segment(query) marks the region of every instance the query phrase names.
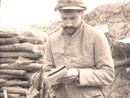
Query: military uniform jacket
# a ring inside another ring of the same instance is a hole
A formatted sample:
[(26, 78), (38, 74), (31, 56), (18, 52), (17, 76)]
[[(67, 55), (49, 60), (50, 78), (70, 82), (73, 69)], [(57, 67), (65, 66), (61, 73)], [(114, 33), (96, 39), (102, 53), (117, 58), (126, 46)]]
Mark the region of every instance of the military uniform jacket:
[(49, 37), (46, 44), (44, 59), (44, 68), (47, 71), (53, 68), (57, 68), (60, 66), (65, 65), (68, 69), (71, 68), (78, 68), (79, 70), (79, 82), (75, 81), (67, 85), (62, 85), (59, 89), (55, 90), (56, 98), (103, 98), (104, 92), (104, 86), (108, 85), (113, 82), (114, 74), (114, 67), (110, 49), (108, 42), (104, 34), (101, 32), (95, 30), (90, 26), (84, 23), (82, 23), (81, 27), (77, 30), (70, 39), (65, 40), (64, 33), (64, 31), (62, 31), (55, 33), (50, 36)]

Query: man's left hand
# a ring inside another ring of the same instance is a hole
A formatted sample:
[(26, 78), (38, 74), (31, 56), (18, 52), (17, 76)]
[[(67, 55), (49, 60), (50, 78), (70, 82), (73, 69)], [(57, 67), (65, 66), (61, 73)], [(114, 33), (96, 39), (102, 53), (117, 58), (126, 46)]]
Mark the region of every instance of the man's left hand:
[(69, 84), (77, 78), (79, 74), (79, 72), (77, 68), (70, 68), (67, 73), (67, 75), (57, 80), (57, 82), (59, 82), (65, 85)]

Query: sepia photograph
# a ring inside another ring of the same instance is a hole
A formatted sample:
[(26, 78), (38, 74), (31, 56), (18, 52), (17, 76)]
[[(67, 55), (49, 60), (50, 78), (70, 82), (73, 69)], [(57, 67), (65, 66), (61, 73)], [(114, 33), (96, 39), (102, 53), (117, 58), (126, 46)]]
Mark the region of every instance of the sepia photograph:
[(130, 98), (130, 0), (62, 0), (0, 0), (0, 98)]

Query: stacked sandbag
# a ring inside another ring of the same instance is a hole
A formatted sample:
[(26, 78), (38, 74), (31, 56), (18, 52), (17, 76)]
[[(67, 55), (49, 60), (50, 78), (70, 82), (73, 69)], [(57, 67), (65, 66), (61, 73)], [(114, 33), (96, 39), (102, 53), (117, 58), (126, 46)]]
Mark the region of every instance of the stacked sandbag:
[(15, 31), (5, 29), (1, 29), (0, 27), (0, 98), (4, 98), (5, 94), (4, 91), (7, 91), (8, 98), (26, 98), (27, 93), (28, 95), (28, 91), (29, 85), (28, 80), (31, 76), (34, 73), (40, 69), (43, 65), (44, 46), (47, 36), (46, 34), (42, 32), (42, 33), (26, 30), (28, 29), (20, 30), (16, 29)]
[[(18, 37), (18, 33), (13, 33), (9, 31), (1, 30), (0, 31), (0, 48), (1, 48), (6, 45), (11, 45), (16, 44), (20, 42), (20, 38)], [(3, 63), (7, 63), (5, 62), (9, 63), (17, 61), (16, 60), (16, 58), (13, 58), (7, 57), (6, 58), (1, 56), (4, 56), (2, 54), (8, 51), (3, 52), (5, 51), (0, 51), (1, 52), (0, 55), (0, 64)]]

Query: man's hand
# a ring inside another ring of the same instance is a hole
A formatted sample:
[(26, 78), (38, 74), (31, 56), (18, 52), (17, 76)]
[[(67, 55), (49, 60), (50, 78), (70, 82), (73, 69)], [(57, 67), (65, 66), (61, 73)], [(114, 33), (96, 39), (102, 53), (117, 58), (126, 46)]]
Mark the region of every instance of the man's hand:
[(78, 69), (76, 68), (72, 68), (68, 70), (67, 75), (57, 80), (57, 82), (61, 83), (65, 85), (70, 83), (76, 79), (78, 77), (79, 73)]
[(61, 83), (58, 83), (54, 85), (52, 85), (48, 83), (48, 78), (47, 80), (48, 75), (54, 72), (55, 72), (56, 69), (52, 69), (52, 70), (44, 75), (44, 81), (46, 85), (46, 86), (50, 87), (54, 90), (59, 89), (57, 88), (61, 87)]
[(48, 78), (47, 80), (48, 75), (55, 71), (56, 69), (55, 68), (45, 74), (44, 75), (44, 81), (46, 85), (51, 85), (49, 84), (48, 83)]
[(58, 88), (62, 87), (62, 84), (61, 83), (57, 83), (59, 84), (51, 85), (51, 87), (53, 90), (57, 90)]

